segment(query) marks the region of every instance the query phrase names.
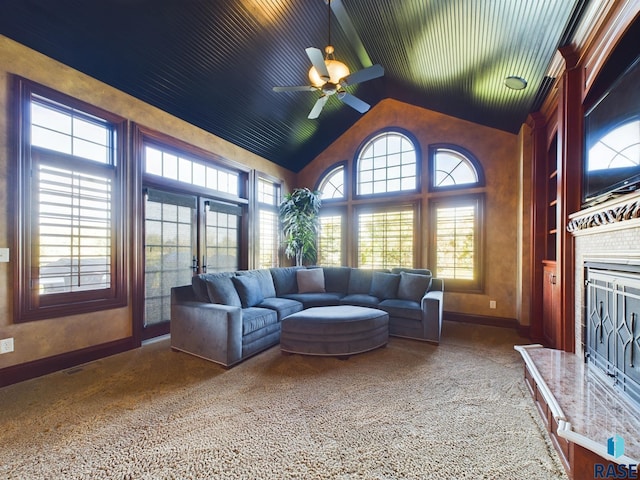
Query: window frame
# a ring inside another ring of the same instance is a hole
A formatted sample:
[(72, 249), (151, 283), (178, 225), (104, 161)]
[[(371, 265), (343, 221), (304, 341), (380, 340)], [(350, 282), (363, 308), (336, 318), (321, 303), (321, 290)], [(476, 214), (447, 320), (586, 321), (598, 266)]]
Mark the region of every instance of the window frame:
[(322, 189), (324, 185), (329, 179), (332, 176), (340, 169), (342, 170), (343, 178), (343, 197), (322, 198), (322, 202), (323, 204), (346, 201), (348, 197), (348, 188), (349, 184), (347, 180), (347, 161), (342, 161), (332, 165), (323, 172), (316, 183), (314, 190), (322, 193)]
[[(444, 279), (447, 291), (471, 293), (484, 293), (485, 265), (484, 261), (485, 249), (485, 219), (486, 201), (485, 194), (481, 192), (461, 195), (436, 197), (430, 200), (428, 212), (429, 222), (429, 266), (435, 277)], [(476, 237), (474, 241), (474, 270), (478, 274), (471, 280), (450, 278), (438, 276), (437, 251), (437, 218), (436, 211), (438, 207), (447, 207), (464, 206), (474, 203), (476, 214), (474, 230)]]
[[(339, 216), (340, 218), (341, 231), (340, 246), (340, 266), (348, 265), (346, 256), (347, 248), (347, 238), (348, 234), (347, 229), (347, 212), (345, 207), (332, 207), (326, 208), (323, 206), (320, 211), (319, 219), (324, 216), (328, 216), (332, 217)], [(320, 255), (320, 237), (318, 237), (318, 258)]]
[[(388, 197), (407, 196), (413, 195), (422, 191), (422, 155), (419, 141), (412, 133), (404, 129), (397, 127), (389, 127), (379, 130), (367, 136), (359, 146), (354, 157), (351, 182), (352, 198), (356, 200)], [(410, 141), (414, 148), (415, 156), (415, 188), (408, 190), (387, 191), (382, 193), (369, 193), (365, 194), (359, 193), (360, 175), (360, 166), (361, 156), (364, 150), (377, 138), (386, 134), (398, 134), (404, 136)]]
[[(461, 146), (449, 143), (429, 144), (428, 160), (429, 172), (428, 190), (431, 192), (438, 192), (462, 190), (485, 186), (485, 180), (483, 168), (473, 153)], [(455, 185), (437, 186), (434, 184), (436, 176), (436, 154), (441, 150), (451, 150), (461, 155), (467, 159), (474, 169), (477, 176), (477, 181), (473, 183), (468, 183)]]
[[(254, 176), (254, 186), (255, 190), (253, 203), (254, 221), (254, 230), (257, 235), (253, 235), (253, 238), (259, 238), (253, 242), (254, 268), (266, 268), (279, 267), (281, 263), (281, 245), (282, 241), (280, 220), (279, 213), (279, 206), (282, 200), (283, 191), (282, 180), (276, 178), (263, 172), (257, 172)], [(276, 229), (274, 258), (276, 263), (270, 267), (261, 267), (261, 256), (260, 243), (261, 237), (261, 211), (267, 211), (275, 216)], [(274, 203), (272, 204), (259, 201), (259, 185), (260, 181), (264, 181), (273, 185), (275, 190)]]
[[(358, 268), (365, 268), (360, 263), (360, 213), (386, 213), (390, 211), (396, 210), (400, 211), (405, 210), (410, 210), (413, 212), (412, 239), (412, 261), (411, 265), (397, 265), (394, 267), (408, 267), (415, 268), (420, 265), (421, 255), (421, 245), (417, 241), (421, 215), (421, 211), (420, 202), (416, 201), (411, 202), (405, 201), (389, 204), (388, 203), (380, 204), (362, 204), (355, 207), (353, 212), (354, 236), (354, 265)], [(380, 268), (392, 268), (395, 266), (384, 266)], [(375, 269), (380, 267), (372, 267)]]
[[(14, 196), (17, 208), (14, 225), (15, 230), (14, 249), (16, 253), (14, 272), (17, 284), (14, 300), (14, 322), (19, 323), (68, 316), (122, 307), (128, 304), (128, 286), (125, 268), (127, 261), (127, 253), (124, 247), (126, 219), (124, 213), (127, 197), (125, 172), (128, 160), (127, 143), (127, 120), (110, 112), (24, 78), (14, 77), (16, 96), (16, 151), (14, 167), (16, 180)], [(73, 170), (81, 173), (94, 172), (99, 170), (110, 171), (113, 180), (111, 198), (110, 284), (108, 288), (101, 288), (85, 291), (56, 293), (44, 296), (36, 294), (32, 286), (38, 270), (36, 252), (38, 244), (37, 232), (33, 230), (31, 218), (37, 193), (32, 188), (37, 180), (32, 176), (33, 168), (40, 162), (33, 157), (40, 156), (57, 161), (64, 158), (73, 158), (82, 168)], [(34, 97), (39, 97), (47, 101), (59, 104), (62, 108), (73, 109), (102, 120), (107, 124), (114, 137), (112, 164), (104, 164), (31, 145), (31, 102)]]

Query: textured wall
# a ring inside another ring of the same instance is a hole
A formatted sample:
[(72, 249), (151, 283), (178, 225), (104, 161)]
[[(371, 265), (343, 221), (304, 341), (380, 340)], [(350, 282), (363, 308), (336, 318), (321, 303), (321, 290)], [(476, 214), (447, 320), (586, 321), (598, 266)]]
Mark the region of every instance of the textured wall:
[[(445, 310), (461, 313), (511, 318), (519, 318), (518, 292), (520, 288), (518, 281), (519, 249), (517, 243), (523, 239), (518, 222), (523, 220), (519, 210), (529, 207), (522, 204), (520, 195), (522, 154), (518, 136), (403, 103), (388, 98), (375, 106), (350, 129), (298, 174), (298, 185), (314, 187), (320, 175), (333, 163), (346, 160), (350, 172), (353, 167), (352, 161), (361, 143), (372, 133), (387, 127), (398, 127), (408, 130), (418, 139), (422, 152), (423, 179), (427, 174), (428, 145), (436, 143), (453, 143), (461, 146), (473, 153), (482, 165), (486, 179), (486, 208), (485, 291), (481, 294), (445, 293)], [(427, 259), (427, 238), (422, 238), (422, 258)], [(497, 309), (489, 309), (489, 300), (497, 300)], [(429, 194), (425, 193), (422, 200), (423, 207), (428, 204)]]
[[(10, 175), (10, 141), (15, 122), (12, 116), (11, 74), (19, 75), (120, 115), (142, 125), (167, 134), (233, 161), (238, 162), (284, 180), (287, 187), (291, 186), (295, 177), (293, 173), (159, 110), (132, 97), (33, 51), (0, 35), (0, 247), (12, 247), (13, 238), (12, 181)], [(0, 338), (14, 337), (16, 352), (0, 355), (0, 368), (6, 367), (129, 337), (132, 332), (132, 316), (130, 307), (76, 316), (18, 324), (13, 323), (12, 305), (13, 297), (13, 270), (14, 250), (11, 249), (11, 263), (0, 263)]]

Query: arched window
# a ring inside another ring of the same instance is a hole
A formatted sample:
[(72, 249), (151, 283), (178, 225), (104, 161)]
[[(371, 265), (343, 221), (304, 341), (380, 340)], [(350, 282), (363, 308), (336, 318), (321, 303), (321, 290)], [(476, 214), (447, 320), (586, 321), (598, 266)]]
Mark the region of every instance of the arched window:
[(468, 152), (460, 147), (448, 145), (431, 146), (430, 156), (431, 172), (431, 185), (431, 190), (461, 187), (467, 188), (484, 184), (482, 170), (479, 164), (470, 152)]
[(371, 195), (405, 191), (414, 191), (418, 190), (417, 157), (416, 145), (407, 135), (398, 131), (384, 131), (369, 139), (362, 147), (357, 158), (356, 195)]
[[(459, 146), (448, 144), (430, 145), (429, 161), (431, 174), (429, 188), (434, 194), (430, 204), (430, 266), (436, 276), (446, 279), (448, 287), (452, 290), (465, 291), (483, 291), (482, 255), (484, 193), (469, 193), (464, 190), (484, 185), (484, 175), (481, 165), (470, 152)], [(438, 195), (436, 192), (458, 190), (461, 195)]]
[(343, 164), (331, 167), (321, 178), (316, 190), (320, 192), (322, 200), (341, 199), (345, 199), (345, 168)]

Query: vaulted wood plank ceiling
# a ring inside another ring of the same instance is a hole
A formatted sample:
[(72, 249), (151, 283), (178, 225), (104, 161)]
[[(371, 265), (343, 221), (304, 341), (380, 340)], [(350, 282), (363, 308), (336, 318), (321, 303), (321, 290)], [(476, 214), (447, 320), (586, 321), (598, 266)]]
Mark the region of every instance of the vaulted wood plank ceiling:
[[(515, 133), (540, 100), (550, 82), (545, 76), (557, 47), (567, 40), (587, 0), (332, 0), (330, 16), (326, 0), (120, 0), (100, 1), (72, 0), (3, 0), (0, 4), (0, 33), (293, 171), (299, 171), (363, 115), (331, 96), (318, 120), (306, 118), (320, 94), (316, 92), (273, 92), (272, 86), (306, 85), (310, 61), (304, 49), (312, 46), (323, 50), (328, 41), (330, 19), (335, 56), (354, 72), (375, 63), (386, 69), (383, 77), (347, 87), (347, 91), (373, 106), (383, 98), (393, 98), (488, 126)], [(525, 90), (511, 90), (504, 85), (505, 77), (513, 75), (527, 79)]]

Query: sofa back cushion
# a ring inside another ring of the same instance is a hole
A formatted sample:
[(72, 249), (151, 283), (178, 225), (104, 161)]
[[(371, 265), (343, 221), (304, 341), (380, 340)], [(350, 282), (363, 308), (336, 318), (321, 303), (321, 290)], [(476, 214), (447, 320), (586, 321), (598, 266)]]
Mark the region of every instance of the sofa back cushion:
[(240, 300), (242, 308), (248, 308), (256, 306), (264, 300), (258, 279), (254, 276), (250, 275), (244, 275), (242, 276), (234, 276), (232, 280)]
[(246, 275), (255, 277), (258, 281), (263, 298), (272, 298), (276, 296), (276, 293), (272, 276), (268, 269), (258, 269), (254, 270), (247, 270), (235, 272), (237, 276), (246, 276)]
[(286, 294), (297, 293), (297, 280), (296, 271), (305, 267), (275, 267), (270, 269), (276, 293), (276, 296), (281, 297)]
[(347, 293), (349, 285), (350, 275), (352, 268), (348, 267), (323, 267), (324, 274), (325, 288), (327, 291), (345, 294)]
[(308, 269), (298, 269), (296, 273), (297, 285), (298, 293), (322, 293), (326, 292), (325, 287), (325, 278), (322, 268), (312, 268)]
[(361, 269), (353, 268), (350, 274), (347, 294), (369, 294), (371, 286), (371, 282), (374, 271), (373, 270)]
[(378, 272), (374, 272), (372, 278), (370, 290), (369, 294), (380, 299), (392, 299), (397, 298), (397, 294), (400, 278), (400, 274)]
[(192, 277), (192, 286), (197, 299), (200, 301), (241, 307), (241, 302), (234, 285), (232, 281), (233, 273), (227, 272), (215, 273), (202, 274)]
[(432, 279), (431, 275), (418, 274), (401, 271), (397, 294), (397, 298), (405, 300), (410, 300), (419, 302), (424, 294), (425, 294), (431, 285)]

